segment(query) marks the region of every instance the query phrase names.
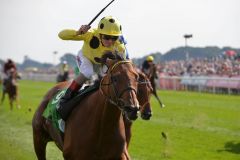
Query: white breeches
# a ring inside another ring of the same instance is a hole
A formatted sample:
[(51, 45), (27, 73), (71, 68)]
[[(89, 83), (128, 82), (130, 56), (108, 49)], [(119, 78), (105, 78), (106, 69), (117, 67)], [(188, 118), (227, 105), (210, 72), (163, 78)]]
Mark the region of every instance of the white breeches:
[(77, 62), (80, 73), (82, 73), (86, 78), (90, 79), (94, 74), (98, 74), (102, 75), (106, 72), (107, 68), (105, 65), (103, 66), (99, 64), (94, 64), (82, 54), (82, 53), (81, 49), (78, 53), (77, 58)]

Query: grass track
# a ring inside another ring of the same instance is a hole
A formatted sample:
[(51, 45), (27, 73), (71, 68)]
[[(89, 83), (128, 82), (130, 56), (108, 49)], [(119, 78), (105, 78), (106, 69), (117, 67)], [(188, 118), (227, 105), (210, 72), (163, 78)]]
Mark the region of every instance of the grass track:
[[(219, 95), (207, 94), (203, 93), (185, 92), (161, 91), (160, 95), (167, 107), (161, 110), (156, 101), (153, 97), (151, 101), (153, 109), (153, 118), (149, 121), (144, 121), (139, 119), (134, 123), (132, 140), (130, 146), (130, 154), (134, 160), (212, 160), (240, 160), (240, 96)], [(31, 119), (36, 108), (47, 90), (55, 84), (52, 83), (42, 82), (20, 81), (20, 103), (22, 107), (20, 110), (16, 109), (9, 111), (8, 99), (0, 108), (0, 159), (7, 160), (31, 160), (36, 159), (33, 148), (32, 139)], [(49, 143), (47, 150), (47, 156), (49, 160), (63, 160), (61, 153), (53, 143)], [(163, 132), (167, 134), (167, 139), (164, 139), (161, 134)]]

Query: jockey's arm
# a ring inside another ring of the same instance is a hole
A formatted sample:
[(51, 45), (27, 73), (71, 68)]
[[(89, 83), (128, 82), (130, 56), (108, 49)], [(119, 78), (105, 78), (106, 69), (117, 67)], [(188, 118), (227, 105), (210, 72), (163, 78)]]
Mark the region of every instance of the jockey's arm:
[(59, 38), (61, 38), (63, 40), (77, 40), (75, 41), (85, 40), (88, 35), (89, 35), (88, 30), (92, 27), (88, 25), (82, 25), (79, 30), (67, 29), (63, 30), (58, 34)]
[(84, 34), (79, 34), (79, 31), (74, 30), (70, 29), (64, 29), (66, 30), (62, 30), (58, 35), (60, 39), (61, 38), (63, 40), (73, 40), (78, 41), (85, 40), (88, 35), (88, 32), (87, 32)]

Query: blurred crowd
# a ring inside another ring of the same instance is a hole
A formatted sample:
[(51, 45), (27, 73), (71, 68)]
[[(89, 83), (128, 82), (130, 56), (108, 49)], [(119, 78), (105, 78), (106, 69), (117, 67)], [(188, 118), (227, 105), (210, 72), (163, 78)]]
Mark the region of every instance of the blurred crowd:
[(182, 76), (186, 75), (193, 76), (215, 76), (213, 75), (220, 76), (226, 76), (231, 77), (240, 76), (240, 61), (236, 59), (226, 58), (214, 58), (210, 59), (193, 59), (176, 61), (172, 61), (162, 62), (157, 64), (157, 68), (158, 72), (163, 74), (167, 76)]
[[(186, 60), (176, 60), (160, 62), (154, 61), (156, 62), (154, 62), (157, 68), (157, 72), (162, 75), (169, 76), (212, 76), (235, 77), (240, 77), (240, 58), (237, 59), (225, 57), (214, 57), (216, 58), (194, 59), (193, 58)], [(20, 70), (21, 73), (28, 74), (35, 74), (62, 75), (68, 79), (70, 74), (72, 76), (78, 74), (78, 69), (74, 68), (72, 68), (68, 65), (66, 61), (63, 62), (57, 66), (52, 67), (47, 69), (39, 69), (35, 67), (29, 67), (24, 70)], [(1, 74), (5, 71), (4, 67), (0, 65)], [(147, 57), (151, 57), (153, 56), (149, 56)], [(138, 67), (141, 68), (143, 67)]]

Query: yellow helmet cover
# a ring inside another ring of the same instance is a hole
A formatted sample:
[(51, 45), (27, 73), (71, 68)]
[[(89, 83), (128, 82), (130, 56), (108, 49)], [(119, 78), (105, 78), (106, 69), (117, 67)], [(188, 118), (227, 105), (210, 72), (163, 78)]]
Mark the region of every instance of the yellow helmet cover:
[(152, 56), (148, 56), (147, 59), (147, 61), (154, 61), (154, 57)]
[(107, 17), (103, 17), (100, 21), (98, 25), (98, 32), (101, 34), (109, 35), (114, 36), (118, 36), (122, 35), (122, 28), (118, 20), (115, 18), (111, 16), (105, 16)]

